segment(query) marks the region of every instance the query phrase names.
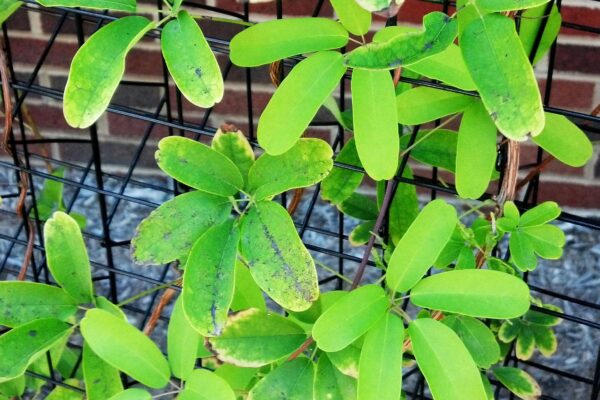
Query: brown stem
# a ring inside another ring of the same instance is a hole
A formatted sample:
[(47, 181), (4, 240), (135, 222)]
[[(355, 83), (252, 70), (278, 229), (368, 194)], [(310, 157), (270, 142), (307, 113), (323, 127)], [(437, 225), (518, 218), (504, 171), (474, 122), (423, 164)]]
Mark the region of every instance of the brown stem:
[(500, 216), (502, 212), (503, 206), (506, 201), (511, 201), (515, 199), (519, 167), (520, 143), (509, 139), (508, 144), (507, 164), (504, 173), (504, 177), (501, 188), (497, 197), (497, 215)]
[(294, 191), (294, 194), (292, 199), (288, 207), (288, 214), (293, 215), (297, 209), (302, 199), (304, 193), (304, 189), (303, 188), (299, 188)]
[(161, 315), (164, 309), (170, 302), (175, 294), (175, 290), (171, 288), (167, 288), (161, 297), (158, 304), (153, 311), (144, 329), (144, 333), (146, 336), (150, 336), (154, 330)]
[(516, 190), (518, 191), (533, 179), (540, 174), (542, 170), (548, 166), (556, 158), (551, 155), (547, 156), (542, 162), (530, 171), (516, 186)]
[(314, 343), (314, 339), (311, 337), (307, 338), (304, 343), (295, 351), (290, 356), (287, 360), (287, 361), (291, 361), (298, 357), (300, 355), (313, 343)]
[(269, 69), (269, 74), (271, 81), (276, 88), (280, 85), (283, 68), (283, 64), (282, 64), (281, 60), (274, 62), (270, 64)]

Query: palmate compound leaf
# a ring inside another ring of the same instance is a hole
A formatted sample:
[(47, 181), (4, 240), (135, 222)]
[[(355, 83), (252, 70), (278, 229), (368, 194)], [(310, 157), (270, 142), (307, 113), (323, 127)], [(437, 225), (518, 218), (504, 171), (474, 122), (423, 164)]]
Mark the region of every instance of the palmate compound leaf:
[(366, 333), (359, 362), (358, 400), (396, 400), (400, 398), (402, 383), (402, 351), (404, 336), (404, 328), (403, 321), (397, 316), (391, 313), (387, 313)]
[(205, 369), (195, 369), (185, 381), (184, 388), (178, 396), (178, 400), (235, 400), (236, 396), (233, 390), (225, 380), (213, 372)]
[(187, 11), (180, 11), (175, 19), (167, 23), (162, 29), (161, 40), (162, 53), (168, 69), (176, 84), (186, 98), (193, 104), (200, 107), (208, 108), (221, 101), (224, 93), (224, 84), (219, 65), (197, 22), (191, 17)]
[(355, 400), (357, 395), (356, 392), (356, 380), (339, 371), (332, 363), (326, 354), (322, 353), (319, 358), (316, 368), (314, 386), (314, 399), (342, 400)]
[(118, 393), (122, 392), (124, 388), (122, 384), (119, 371), (96, 355), (88, 344), (84, 343), (83, 347), (82, 366), (84, 377), (87, 400), (105, 400)]
[(318, 318), (313, 327), (312, 334), (319, 348), (327, 352), (335, 352), (344, 349), (370, 329), (384, 314), (389, 304), (385, 292), (379, 285), (366, 285), (351, 292), (332, 305)]
[(0, 324), (9, 327), (15, 327), (42, 318), (54, 318), (64, 321), (77, 312), (77, 301), (63, 290), (57, 287), (39, 283), (15, 281), (0, 281)]
[(250, 309), (231, 314), (221, 336), (208, 338), (209, 346), (219, 360), (224, 362), (242, 367), (260, 367), (278, 360), (290, 354), (300, 346), (306, 338), (305, 330), (295, 323), (279, 315), (265, 312), (251, 307)]
[(246, 67), (253, 67), (271, 63), (289, 57), (319, 51), (336, 49), (345, 46), (348, 41), (348, 32), (337, 22), (324, 18), (286, 18), (259, 23), (237, 34), (232, 40), (230, 46), (230, 59), (236, 65)]
[(301, 139), (291, 148), (283, 154), (277, 155), (263, 154), (254, 164), (249, 172), (247, 189), (256, 201), (264, 200), (291, 189), (312, 186), (325, 178), (333, 166), (331, 147), (323, 140), (312, 138)]
[(132, 13), (136, 13), (136, 0), (63, 0), (35, 0), (44, 7), (62, 7), (75, 8), (79, 7), (83, 8), (103, 10), (120, 11)]
[(492, 370), (494, 375), (503, 385), (520, 398), (524, 400), (537, 400), (542, 393), (541, 389), (535, 379), (527, 373), (519, 368), (507, 367), (497, 367)]
[(521, 45), (513, 20), (499, 14), (487, 14), (473, 19), (465, 28), (460, 37), (460, 45), (464, 59), (483, 102), (489, 114), (502, 134), (513, 140), (525, 140), (528, 135), (537, 136), (545, 126), (545, 119), (540, 94), (532, 67)]
[(445, 272), (425, 278), (415, 285), (410, 294), (411, 302), (417, 306), (475, 317), (501, 319), (516, 318), (526, 313), (530, 306), (529, 291), (527, 284), (517, 277), (501, 272), (489, 270), (469, 269)]
[(149, 387), (157, 389), (166, 386), (170, 378), (170, 369), (168, 363), (157, 346), (145, 335), (122, 319), (100, 309), (89, 309), (82, 320), (80, 327), (82, 335), (85, 341), (96, 354), (107, 363), (129, 375), (136, 380)]
[(19, 326), (5, 333), (0, 336), (0, 383), (13, 379), (23, 374), (29, 365), (60, 341), (64, 340), (72, 331), (72, 326), (57, 319), (53, 318), (42, 318)]
[(359, 5), (359, 0), (331, 0), (331, 4), (339, 19), (341, 24), (352, 34), (361, 36), (367, 33), (371, 25), (371, 19), (372, 21), (371, 13)]
[(70, 295), (80, 303), (93, 303), (93, 287), (91, 277), (91, 269), (84, 241), (78, 224), (73, 218), (62, 212), (55, 212), (52, 218), (47, 221), (44, 226), (44, 239), (48, 268), (59, 285)]
[(457, 20), (440, 12), (433, 12), (426, 15), (423, 20), (424, 32), (407, 33), (393, 38), (385, 42), (379, 43), (371, 43), (357, 48), (346, 55), (345, 62), (349, 67), (363, 69), (378, 69), (387, 70), (409, 65), (445, 50), (454, 40), (457, 34)]
[(125, 69), (125, 58), (129, 50), (141, 39), (144, 34), (155, 26), (153, 22), (141, 16), (127, 16), (110, 23), (99, 30), (91, 36), (79, 50), (73, 59), (70, 69), (64, 95), (63, 110), (65, 118), (68, 124), (78, 128), (85, 128), (93, 124), (106, 109), (120, 81)]
[(289, 400), (304, 400), (313, 398), (314, 363), (310, 360), (304, 357), (300, 357), (284, 363), (269, 373), (251, 389), (248, 395), (248, 400), (270, 400), (278, 398)]
[(160, 264), (170, 262), (178, 259), (184, 263), (194, 243), (209, 227), (224, 222), (231, 212), (231, 203), (226, 198), (198, 191), (192, 191), (178, 196), (164, 203), (151, 213), (138, 227), (132, 242), (132, 251), (134, 259), (137, 263), (148, 264)]
[[(422, 277), (425, 273), (434, 263), (450, 239), (458, 221), (455, 208), (442, 200), (434, 200), (424, 207), (398, 243), (391, 257), (386, 277), (387, 286), (393, 291), (404, 292), (412, 288)], [(432, 225), (437, 228), (432, 230)]]
[(341, 53), (331, 51), (322, 51), (309, 56), (296, 65), (277, 89), (260, 117), (257, 130), (258, 141), (267, 153), (274, 155), (282, 154), (291, 148), (297, 141), (307, 128), (324, 102), (331, 94), (346, 71)]
[(481, 102), (475, 102), (464, 111), (458, 134), (456, 161), (456, 187), (460, 197), (470, 199), (477, 199), (486, 191), (496, 164), (497, 153), (496, 146), (496, 128)]
[(466, 348), (454, 331), (440, 322), (429, 318), (420, 318), (412, 321), (409, 325), (408, 332), (411, 338), (413, 352), (418, 365), (424, 376), (435, 400), (478, 399), (486, 399), (486, 393), (477, 367)]
[(234, 295), (235, 265), (240, 234), (236, 220), (230, 219), (228, 221), (210, 228), (196, 241), (189, 255), (183, 277), (183, 308), (186, 316), (194, 328), (203, 336), (212, 336), (220, 334), (227, 320), (228, 312)]
[(178, 136), (164, 138), (159, 142), (158, 149), (155, 155), (158, 165), (164, 172), (178, 181), (198, 190), (225, 197), (234, 195), (243, 188), (244, 181), (240, 171), (232, 161), (224, 155), (201, 143), (191, 139)]
[(200, 334), (193, 328), (184, 313), (183, 306), (183, 299), (180, 295), (175, 303), (169, 322), (167, 334), (167, 343), (168, 361), (173, 375), (178, 378), (183, 380), (187, 379), (195, 367), (199, 345), (202, 338)]
[(550, 113), (546, 113), (546, 125), (540, 134), (532, 138), (535, 143), (562, 162), (573, 167), (579, 167), (583, 166), (591, 159), (593, 152), (593, 148), (592, 144), (586, 135), (580, 128), (565, 117), (560, 115)]
[(253, 277), (262, 290), (281, 306), (292, 311), (302, 311), (308, 308), (318, 298), (319, 292), (316, 270), (313, 259), (299, 237), (292, 220), (286, 209), (277, 203), (270, 202), (260, 202), (253, 206), (243, 218), (241, 224), (241, 253), (245, 260)]
[(395, 90), (391, 75), (386, 71), (374, 71), (355, 69), (352, 74), (351, 86), (352, 92), (354, 131), (356, 146), (361, 162), (369, 176), (376, 180), (386, 180), (393, 177), (398, 167), (399, 145), (398, 119), (395, 103)]

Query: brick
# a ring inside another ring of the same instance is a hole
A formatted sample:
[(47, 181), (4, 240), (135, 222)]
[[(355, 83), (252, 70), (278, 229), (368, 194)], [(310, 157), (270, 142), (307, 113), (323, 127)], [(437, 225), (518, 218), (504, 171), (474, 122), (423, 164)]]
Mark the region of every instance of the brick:
[[(47, 43), (47, 39), (15, 38), (14, 36), (11, 40), (11, 45), (13, 49), (13, 61), (17, 63), (28, 64), (32, 65), (37, 63)], [(55, 41), (44, 64), (68, 68), (73, 57), (77, 50), (76, 44)]]
[[(600, 9), (596, 8), (562, 6), (561, 13), (563, 19), (563, 23), (572, 23), (597, 28), (600, 20)], [(569, 28), (562, 27), (560, 34), (588, 36), (597, 37), (597, 34), (580, 30)]]
[(29, 19), (29, 13), (26, 9), (22, 7), (10, 16), (10, 18), (6, 21), (6, 25), (9, 30), (29, 31), (31, 29)]
[[(564, 164), (558, 160), (554, 160), (543, 169), (542, 176), (549, 173), (557, 175), (570, 176), (583, 176), (585, 172), (584, 167), (576, 168)], [(535, 163), (537, 160), (537, 146), (529, 145), (521, 145), (520, 164), (523, 165), (529, 165)], [(549, 157), (549, 153), (544, 153), (543, 158)], [(525, 171), (525, 173), (529, 171), (529, 169)]]
[[(552, 82), (552, 88), (550, 100), (550, 105), (556, 107), (570, 109), (580, 109), (589, 112), (593, 106), (592, 101), (594, 97), (595, 84), (592, 80), (588, 82), (578, 81), (561, 80), (555, 78)], [(539, 84), (542, 95), (545, 93), (546, 81), (540, 79)]]
[[(282, 5), (283, 15), (302, 16), (309, 16), (313, 14), (317, 1), (303, 0), (283, 0)], [(276, 5), (274, 1), (269, 3), (259, 4), (252, 4), (249, 9), (251, 14), (264, 14), (274, 16), (276, 13)], [(240, 13), (243, 13), (243, 6), (241, 2), (233, 0), (216, 0), (216, 6)], [(333, 16), (333, 11), (329, 2), (324, 2), (319, 16)]]
[[(129, 143), (111, 142), (100, 142), (100, 152), (103, 165), (128, 166), (132, 163), (135, 152), (137, 151), (138, 145)], [(59, 152), (61, 159), (76, 163), (87, 163), (92, 156), (91, 146), (88, 144), (66, 143), (62, 143), (59, 148)], [(154, 145), (145, 147), (136, 166), (144, 168), (156, 168), (156, 163), (154, 159), (154, 153), (157, 148)]]
[(44, 105), (32, 105), (28, 104), (28, 108), (33, 119), (40, 129), (43, 135), (45, 130), (50, 130), (64, 132), (80, 133), (85, 131), (69, 127), (64, 118), (63, 112), (61, 107), (63, 103), (57, 103), (56, 106)]
[[(107, 113), (108, 127), (108, 133), (111, 135), (115, 135), (133, 138), (141, 138), (144, 134), (150, 123), (146, 121), (113, 113)], [(152, 130), (151, 138), (160, 138), (168, 135), (168, 127), (157, 123)]]
[(406, 0), (402, 6), (398, 14), (398, 22), (405, 22), (420, 25), (422, 24), (422, 19), (424, 15), (433, 11), (441, 11), (442, 9), (441, 5), (430, 2), (419, 0)]
[(588, 185), (575, 183), (571, 183), (564, 181), (545, 181), (542, 177), (542, 183), (540, 184), (539, 197), (539, 201), (547, 201), (552, 200), (563, 206), (579, 208), (597, 209), (600, 208), (600, 186), (596, 185)]
[(600, 63), (598, 59), (599, 49), (598, 47), (579, 45), (567, 45), (563, 44), (558, 46), (557, 50), (555, 66), (557, 70), (600, 75)]

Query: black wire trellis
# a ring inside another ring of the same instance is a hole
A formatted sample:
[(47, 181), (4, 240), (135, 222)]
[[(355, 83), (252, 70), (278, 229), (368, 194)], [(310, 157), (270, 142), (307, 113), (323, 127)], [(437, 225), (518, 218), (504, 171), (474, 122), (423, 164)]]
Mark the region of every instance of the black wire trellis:
[[(163, 285), (169, 281), (169, 266), (164, 266), (157, 278), (146, 275), (142, 268), (127, 270), (116, 262), (116, 253), (129, 247), (129, 238), (116, 240), (113, 227), (120, 208), (129, 204), (147, 208), (148, 212), (160, 204), (130, 194), (132, 188), (145, 189), (167, 196), (174, 196), (182, 190), (175, 182), (163, 185), (133, 177), (140, 164), (144, 150), (150, 147), (151, 134), (159, 127), (167, 130), (169, 135), (186, 135), (193, 138), (211, 137), (217, 130), (208, 123), (214, 109), (205, 109), (199, 122), (193, 122), (185, 113), (181, 92), (170, 90), (168, 71), (163, 61), (161, 81), (123, 80), (122, 87), (160, 87), (163, 92), (153, 111), (113, 104), (109, 105), (108, 112), (145, 123), (145, 129), (139, 137), (126, 172), (121, 174), (107, 172), (104, 166), (97, 126), (93, 125), (87, 129), (87, 138), (81, 131), (81, 138), (33, 138), (27, 135), (23, 109), (26, 100), (33, 95), (55, 101), (62, 101), (62, 91), (35, 82), (58, 38), (65, 33), (66, 23), (74, 23), (78, 45), (84, 44), (86, 33), (93, 32), (116, 18), (106, 13), (79, 9), (45, 8), (39, 6), (32, 0), (25, 0), (24, 6), (28, 11), (52, 17), (55, 26), (33, 68), (23, 78), (23, 73), (15, 74), (11, 44), (12, 32), (3, 24), (3, 42), (12, 79), (10, 83), (14, 95), (13, 131), (9, 133), (9, 143), (16, 151), (11, 161), (0, 160), (0, 168), (15, 174), (17, 182), (21, 181), (21, 173), (25, 173), (31, 185), (27, 195), (29, 209), (23, 218), (4, 208), (0, 210), (2, 218), (19, 218), (20, 222), (11, 235), (0, 231), (0, 241), (7, 243), (5, 254), (0, 255), (0, 274), (17, 272), (9, 260), (24, 253), (30, 228), (27, 219), (32, 218), (35, 236), (34, 250), (27, 279), (46, 282), (50, 280), (43, 252), (42, 222), (39, 217), (35, 187), (47, 180), (62, 182), (71, 192), (66, 207), (69, 212), (84, 191), (96, 194), (101, 232), (84, 231), (84, 237), (99, 244), (103, 252), (100, 261), (93, 261), (95, 280), (105, 285), (107, 297), (117, 304), (120, 300), (119, 281), (126, 279), (136, 280), (151, 286)], [(342, 213), (337, 212), (337, 229), (324, 228), (314, 220), (314, 211), (319, 195), (318, 187), (310, 195), (305, 212), (297, 222), (298, 233), (304, 240), (307, 232), (319, 236), (333, 238), (335, 245), (329, 246), (306, 243), (307, 248), (316, 254), (328, 256), (336, 262), (339, 274), (343, 274), (348, 265), (360, 263), (361, 259), (348, 250), (347, 226)], [(566, 379), (588, 387), (591, 400), (598, 400), (600, 393), (600, 352), (597, 357), (593, 376), (584, 376), (538, 362), (517, 360), (512, 348), (505, 360), (506, 365), (524, 366)], [(549, 106), (557, 51), (555, 42), (550, 51), (543, 99), (546, 110), (569, 117), (595, 139), (600, 135), (600, 117)], [(431, 176), (416, 176), (411, 179), (401, 177), (409, 159), (407, 153), (401, 161), (400, 171), (393, 182), (392, 192), (399, 182), (412, 184), (430, 193), (432, 199), (441, 193), (456, 195), (454, 187), (439, 183), (437, 169), (433, 167)], [(56, 159), (39, 152), (36, 146), (49, 144), (60, 146), (72, 144), (89, 146), (92, 155), (86, 163), (77, 163)], [(242, 71), (245, 83), (247, 127), (241, 127), (256, 147), (253, 95), (253, 88), (256, 81), (255, 71), (247, 68)], [(244, 3), (240, 12), (184, 1), (186, 7), (207, 11), (243, 21), (250, 21), (251, 5)], [(530, 284), (532, 292), (593, 310), (600, 310), (600, 305), (545, 288)], [(150, 294), (143, 307), (129, 304), (124, 307), (136, 320), (140, 329), (145, 325), (156, 303), (159, 291)], [(541, 182), (537, 176), (528, 183), (523, 197), (517, 203), (522, 210), (536, 206)], [(574, 314), (557, 312), (532, 306), (536, 310), (600, 331), (600, 323)], [(27, 371), (30, 376), (44, 380), (52, 386), (60, 386), (81, 392), (83, 390), (58, 380), (53, 362), (48, 354), (48, 375)], [(563, 212), (559, 219), (566, 223), (600, 231), (600, 220)], [(419, 376), (410, 387), (404, 388), (410, 399), (428, 399), (424, 378)], [(347, 136), (343, 128), (334, 122), (314, 122), (314, 126), (338, 128), (333, 143), (334, 150), (340, 150)], [(77, 178), (57, 177), (35, 166), (45, 162), (71, 170)], [(434, 82), (404, 78), (400, 81), (471, 95), (475, 94)], [(561, 26), (598, 36), (600, 27), (563, 21)], [(206, 37), (215, 53), (228, 54), (228, 40)], [(338, 95), (340, 108), (344, 109), (347, 98), (347, 75), (343, 79)], [(342, 289), (344, 282), (337, 275), (323, 277), (321, 284), (331, 283)], [(284, 18), (284, 5), (278, 0), (271, 5), (277, 18)], [(456, 7), (452, 1), (434, 1), (445, 13)], [(536, 54), (547, 19), (543, 19), (532, 53)], [(566, 398), (570, 393), (548, 393), (541, 397), (548, 400)], [(230, 79), (232, 64), (229, 60), (222, 68), (224, 80)], [(322, 11), (324, 0), (315, 0), (313, 16), (318, 16)], [(521, 168), (535, 167), (543, 162), (543, 151), (538, 149), (536, 162)], [(404, 378), (420, 375), (416, 367), (405, 370)], [(16, 190), (0, 194), (4, 199), (16, 198), (20, 195)], [(282, 71), (294, 65), (299, 57), (284, 61)], [(335, 166), (360, 171), (357, 167), (336, 162)], [(560, 10), (561, 0), (553, 0), (548, 5), (547, 12), (555, 3)], [(412, 131), (411, 142), (415, 140), (418, 127)], [(155, 30), (146, 35), (157, 39)], [(158, 10), (162, 9), (163, 1), (157, 0)], [(285, 194), (281, 199), (284, 205), (287, 201)], [(385, 222), (381, 234), (386, 235)], [(500, 148), (501, 161), (505, 150)], [(396, 20), (390, 19), (387, 24), (394, 24)], [(497, 394), (503, 390), (498, 385)]]

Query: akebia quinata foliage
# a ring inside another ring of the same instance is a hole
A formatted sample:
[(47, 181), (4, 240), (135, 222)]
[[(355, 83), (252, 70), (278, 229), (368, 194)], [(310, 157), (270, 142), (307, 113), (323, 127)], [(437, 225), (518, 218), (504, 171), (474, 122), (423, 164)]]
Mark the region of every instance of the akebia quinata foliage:
[[(551, 201), (532, 207), (500, 196), (474, 204), (500, 176), (515, 172), (497, 170), (498, 145), (531, 140), (567, 166), (583, 166), (592, 156), (592, 145), (580, 128), (565, 117), (544, 110), (532, 67), (548, 51), (560, 28), (560, 13), (553, 7), (539, 44), (533, 45), (546, 0), (463, 0), (452, 15), (436, 12), (424, 15), (421, 28), (383, 27), (368, 43), (364, 36), (371, 30), (372, 13), (392, 9), (398, 2), (387, 0), (330, 0), (340, 21), (326, 18), (289, 18), (246, 25), (232, 40), (229, 55), (233, 64), (250, 69), (286, 59), (293, 65), (275, 91), (258, 122), (257, 144), (235, 129), (219, 129), (209, 143), (181, 135), (160, 139), (155, 156), (158, 167), (186, 190), (154, 209), (139, 225), (131, 241), (131, 256), (141, 270), (170, 263), (181, 278), (115, 304), (98, 294), (81, 229), (85, 225), (79, 216), (65, 214), (61, 186), (44, 187), (44, 236), (49, 278), (48, 283), (0, 281), (0, 324), (8, 329), (0, 335), (0, 399), (41, 391), (35, 374), (44, 373), (47, 352), (64, 381), (85, 391), (88, 400), (152, 399), (151, 391), (171, 391), (179, 399), (320, 399), (401, 400), (403, 366), (418, 366), (435, 400), (490, 400), (490, 378), (524, 400), (539, 398), (540, 388), (527, 372), (501, 363), (513, 343), (517, 358), (527, 360), (537, 351), (548, 358), (558, 349), (554, 329), (561, 319), (541, 312), (561, 313), (557, 307), (532, 297), (522, 277), (542, 260), (561, 258), (566, 236), (555, 223), (562, 210)], [(108, 107), (123, 75), (128, 53), (150, 30), (160, 34), (161, 52), (175, 85), (192, 104), (208, 109), (223, 99), (224, 85), (219, 65), (196, 19), (203, 19), (175, 0), (158, 23), (133, 14), (108, 23), (89, 37), (72, 61), (64, 99), (64, 116), (70, 125), (81, 128), (92, 126)], [(362, 282), (360, 273), (342, 290), (320, 293), (317, 270), (332, 271), (326, 264), (316, 262), (297, 229), (293, 215), (279, 200), (282, 193), (318, 186), (321, 199), (358, 222), (347, 238), (352, 246), (366, 246), (366, 255), (381, 271), (381, 280)], [(129, 322), (122, 308), (130, 302), (164, 288), (176, 295), (168, 320), (165, 349)], [(458, 196), (440, 198), (422, 205), (417, 195), (410, 164), (436, 167), (452, 175)], [(327, 109), (351, 138), (333, 150), (329, 142), (303, 136), (321, 108)], [(135, 13), (135, 1), (39, 1), (44, 6), (83, 7)], [(350, 80), (352, 105), (340, 111), (333, 94), (342, 79)], [(18, 8), (19, 2), (5, 2), (2, 19)], [(411, 84), (428, 79), (443, 83), (435, 88)], [(523, 11), (519, 31), (510, 15), (512, 11)], [(509, 248), (509, 256), (500, 258), (497, 251), (501, 243)], [(376, 182), (376, 193), (367, 192), (367, 176)], [(56, 386), (50, 395), (60, 399), (65, 388)], [(135, 387), (123, 386), (122, 376), (137, 383)]]

